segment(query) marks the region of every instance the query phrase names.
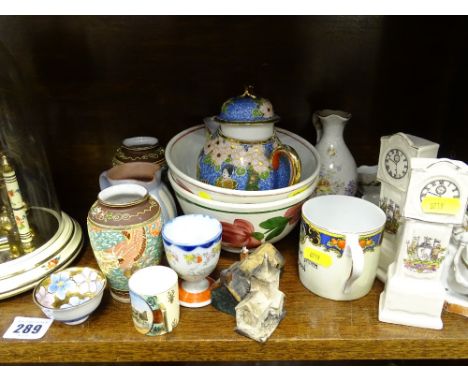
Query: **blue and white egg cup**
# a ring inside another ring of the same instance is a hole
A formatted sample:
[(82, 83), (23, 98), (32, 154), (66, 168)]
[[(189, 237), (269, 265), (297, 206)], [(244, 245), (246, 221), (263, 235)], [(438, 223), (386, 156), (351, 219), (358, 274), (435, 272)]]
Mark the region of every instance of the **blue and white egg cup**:
[(221, 223), (216, 219), (206, 215), (192, 214), (176, 217), (164, 225), (162, 232), (163, 241), (166, 255), (170, 267), (174, 269), (182, 280), (179, 286), (179, 297), (180, 305), (187, 307), (201, 307), (211, 304), (211, 286), (214, 281), (208, 277), (214, 270), (218, 262), (221, 248), (222, 228)]

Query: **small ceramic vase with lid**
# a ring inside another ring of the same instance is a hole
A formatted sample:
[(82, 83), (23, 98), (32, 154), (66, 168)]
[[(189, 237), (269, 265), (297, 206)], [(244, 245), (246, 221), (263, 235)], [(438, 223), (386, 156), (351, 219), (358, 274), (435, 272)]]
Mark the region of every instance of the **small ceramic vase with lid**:
[(146, 188), (150, 196), (156, 199), (161, 209), (163, 222), (166, 222), (174, 218), (177, 214), (176, 206), (173, 198), (170, 192), (161, 179), (162, 168), (158, 165), (146, 162), (130, 162), (115, 166), (101, 174), (99, 178), (99, 183), (101, 190), (105, 189), (113, 185), (129, 183), (141, 185)]
[(149, 136), (136, 136), (134, 137), (130, 137), (123, 140), (121, 146), (117, 149), (112, 161), (112, 166), (120, 165), (124, 163), (137, 162), (147, 162), (156, 164), (163, 168), (167, 168), (164, 149), (159, 143), (158, 138)]
[(351, 117), (351, 114), (343, 111), (324, 109), (313, 114), (313, 121), (317, 134), (317, 141), (316, 148), (320, 154), (321, 164), (319, 179), (315, 192), (316, 195), (320, 195), (335, 194), (353, 196), (357, 190), (357, 183), (358, 177), (356, 163), (344, 140), (343, 135), (344, 127)]
[(220, 125), (215, 134), (209, 136), (198, 158), (197, 171), (197, 178), (201, 181), (212, 185), (231, 189), (255, 191), (282, 188), (299, 182), (301, 177), (301, 162), (295, 150), (289, 146), (282, 144), (276, 136), (274, 124), (280, 118), (274, 114), (272, 105), (269, 100), (257, 97), (251, 93), (250, 87), (240, 96), (231, 98), (224, 103), (220, 113), (215, 119)]
[(142, 186), (134, 184), (120, 184), (105, 189), (99, 193), (97, 201), (92, 205), (87, 218), (88, 232), (94, 255), (101, 270), (109, 281), (111, 294), (118, 301), (129, 303), (129, 295), (128, 280), (135, 271), (150, 266), (159, 264), (162, 256), (162, 243), (161, 234), (162, 222), (159, 204), (154, 198), (149, 197), (147, 190)]

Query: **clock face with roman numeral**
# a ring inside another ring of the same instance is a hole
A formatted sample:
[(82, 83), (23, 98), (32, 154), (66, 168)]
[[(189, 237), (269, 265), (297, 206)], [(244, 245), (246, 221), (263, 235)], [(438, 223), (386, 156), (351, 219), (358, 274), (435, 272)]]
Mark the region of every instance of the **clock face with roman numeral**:
[(445, 179), (438, 179), (430, 182), (425, 185), (421, 191), (420, 196), (421, 201), (427, 196), (435, 197), (454, 198), (460, 198), (460, 191), (457, 185), (453, 182), (449, 180)]
[(392, 178), (396, 179), (400, 179), (404, 177), (408, 172), (409, 168), (408, 159), (406, 155), (402, 151), (398, 149), (392, 149), (387, 152), (385, 159), (385, 168), (387, 172)]

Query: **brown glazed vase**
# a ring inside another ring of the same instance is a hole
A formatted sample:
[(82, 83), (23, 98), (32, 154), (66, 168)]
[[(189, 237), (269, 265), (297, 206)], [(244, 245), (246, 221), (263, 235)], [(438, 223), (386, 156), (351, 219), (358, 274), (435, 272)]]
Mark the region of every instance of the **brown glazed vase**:
[(139, 162), (147, 162), (157, 164), (162, 168), (166, 168), (165, 153), (164, 148), (159, 144), (159, 140), (155, 137), (143, 136), (137, 136), (124, 139), (121, 146), (117, 149), (112, 161), (112, 165), (115, 166), (126, 163)]
[(121, 184), (107, 188), (99, 193), (97, 201), (92, 205), (87, 217), (88, 232), (94, 255), (101, 270), (106, 276), (109, 282), (111, 294), (118, 301), (130, 303), (129, 295), (128, 280), (133, 273), (142, 268), (159, 264), (162, 256), (162, 244), (161, 233), (162, 223), (160, 207), (157, 201), (149, 196), (147, 191), (144, 187), (134, 184)]

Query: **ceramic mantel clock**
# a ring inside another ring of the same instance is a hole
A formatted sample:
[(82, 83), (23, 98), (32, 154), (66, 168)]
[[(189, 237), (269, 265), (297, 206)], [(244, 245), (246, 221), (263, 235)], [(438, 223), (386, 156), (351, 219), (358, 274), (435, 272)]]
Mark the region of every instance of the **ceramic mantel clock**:
[(388, 276), (384, 291), (380, 296), (379, 321), (436, 329), (441, 329), (443, 325), (440, 317), (445, 299), (445, 289), (441, 279), (442, 263), (446, 257), (453, 226), (462, 224), (468, 202), (468, 166), (460, 161), (441, 159), (413, 158), (411, 162), (411, 175), (405, 202), (402, 209), (403, 222), (397, 236), (397, 259), (388, 267)]
[(404, 208), (404, 216), (415, 219), (426, 220), (430, 215), (430, 221), (435, 223), (462, 224), (466, 209), (467, 193), (467, 166), (464, 162), (445, 159), (425, 159), (421, 158), (413, 161), (414, 168), (411, 177), (411, 186), (408, 190), (406, 201)]
[(385, 282), (386, 278), (387, 269), (390, 263), (395, 259), (396, 243), (396, 237), (401, 219), (401, 208), (404, 204), (409, 181), (409, 176), (411, 169), (411, 158), (435, 158), (437, 155), (439, 144), (430, 141), (416, 136), (399, 132), (393, 135), (381, 137), (381, 142), (377, 178), (381, 183), (380, 206), (385, 212), (387, 216), (387, 220), (381, 250), (381, 255), (377, 275), (379, 279)]

